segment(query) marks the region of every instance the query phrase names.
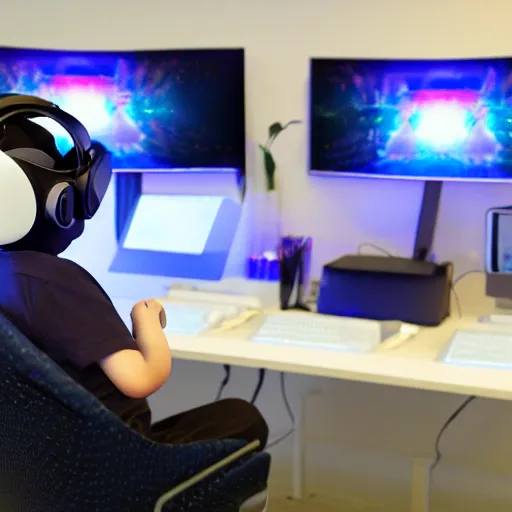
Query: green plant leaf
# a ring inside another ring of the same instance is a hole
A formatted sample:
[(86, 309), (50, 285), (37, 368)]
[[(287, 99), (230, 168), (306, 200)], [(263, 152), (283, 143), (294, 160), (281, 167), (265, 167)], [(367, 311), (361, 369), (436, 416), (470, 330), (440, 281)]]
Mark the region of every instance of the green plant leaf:
[(268, 136), (269, 140), (275, 139), (279, 134), (280, 132), (284, 130), (284, 129), (283, 125), (279, 122), (275, 122), (269, 126), (268, 132)]
[(270, 147), (280, 133), (287, 129), (290, 125), (297, 124), (301, 124), (302, 121), (298, 120), (292, 120), (287, 123), (283, 126), (281, 123), (277, 122), (269, 126), (269, 139), (268, 137), (267, 147)]
[(259, 146), (263, 153), (264, 157), (264, 163), (267, 186), (267, 190), (270, 191), (275, 189), (275, 177), (276, 165), (273, 156), (267, 147), (259, 143)]
[(283, 128), (283, 131), (291, 125), (296, 124), (300, 124), (303, 122), (300, 120), (291, 120), (293, 121), (289, 121)]

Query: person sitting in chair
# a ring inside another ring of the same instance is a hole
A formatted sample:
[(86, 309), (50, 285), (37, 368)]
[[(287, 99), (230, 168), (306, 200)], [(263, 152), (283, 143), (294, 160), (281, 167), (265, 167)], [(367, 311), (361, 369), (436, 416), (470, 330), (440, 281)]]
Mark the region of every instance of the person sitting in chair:
[[(132, 309), (133, 335), (129, 332), (105, 291), (88, 272), (74, 262), (58, 257), (84, 231), (84, 221), (94, 216), (106, 192), (112, 173), (110, 155), (102, 145), (90, 140), (87, 130), (73, 117), (49, 102), (31, 96), (3, 95), (0, 99), (0, 282), (0, 311), (40, 349), (126, 423), (143, 435), (159, 442), (178, 443), (218, 439), (259, 440), (261, 450), (267, 442), (268, 427), (260, 412), (252, 405), (240, 399), (223, 400), (194, 409), (153, 424), (147, 399), (165, 383), (171, 373), (171, 354), (162, 326), (162, 307), (155, 299), (138, 302)], [(76, 146), (67, 154), (61, 155), (50, 132), (31, 120), (35, 117), (47, 117), (58, 123), (70, 134)]]

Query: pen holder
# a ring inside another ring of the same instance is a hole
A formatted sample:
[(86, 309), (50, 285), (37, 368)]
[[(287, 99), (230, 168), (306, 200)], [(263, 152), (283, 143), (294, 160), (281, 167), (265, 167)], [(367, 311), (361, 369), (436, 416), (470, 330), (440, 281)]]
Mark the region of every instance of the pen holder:
[(312, 251), (312, 239), (309, 237), (296, 237), (288, 236), (281, 239), (279, 254), (280, 268), (280, 306), (282, 310), (291, 309), (310, 310), (304, 304), (305, 300), (306, 286), (309, 279), (311, 255)]

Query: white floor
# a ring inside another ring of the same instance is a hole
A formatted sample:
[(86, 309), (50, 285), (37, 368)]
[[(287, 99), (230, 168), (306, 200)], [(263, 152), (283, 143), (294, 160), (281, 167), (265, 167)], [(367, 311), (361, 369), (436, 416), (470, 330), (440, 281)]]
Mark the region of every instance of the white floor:
[[(379, 479), (374, 479), (339, 471), (331, 472), (323, 472), (317, 469), (314, 473), (310, 472), (307, 484), (308, 492), (306, 497), (300, 501), (289, 499), (290, 487), (290, 478), (289, 469), (280, 464), (273, 467), (270, 483), (269, 512), (410, 512), (409, 482), (390, 479), (387, 483)], [(510, 500), (493, 496), (489, 494), (483, 495), (473, 489), (464, 489), (456, 491), (443, 488), (443, 482), (433, 482), (430, 512), (510, 512), (511, 508)], [(447, 467), (448, 472), (453, 470)]]
[[(288, 499), (274, 487), (270, 496), (269, 507), (269, 512), (409, 512), (408, 494), (404, 493), (394, 493), (381, 488), (377, 498), (367, 495), (362, 487), (358, 493), (352, 488), (346, 498), (329, 496), (321, 493), (315, 496), (311, 496), (301, 501), (295, 501)], [(496, 501), (476, 500), (467, 496), (460, 496), (438, 495), (432, 498), (431, 512), (490, 512), (510, 512), (510, 503)], [(376, 490), (373, 486), (372, 493)]]
[[(312, 391), (305, 407), (306, 470), (307, 498), (300, 502), (290, 501), (292, 442), (291, 438), (272, 448), (272, 472), (270, 480), (269, 512), (409, 512), (409, 493), (413, 457), (432, 455), (432, 444), (440, 426), (460, 403), (460, 397), (336, 381), (295, 378), (290, 377), (287, 381), (289, 399), (297, 415), (297, 398), (302, 387)], [(443, 460), (436, 470), (433, 480), (431, 512), (510, 512), (512, 501), (512, 437), (512, 408), (507, 404), (489, 401), (478, 401), (444, 437), (442, 445)], [(156, 420), (210, 401), (223, 374), (222, 367), (177, 361), (173, 370), (174, 378), (151, 400)], [(291, 428), (279, 391), (279, 375), (270, 372), (258, 403), (269, 424), (273, 440)], [(232, 383), (225, 396), (250, 397), (257, 378), (256, 370), (233, 369)]]

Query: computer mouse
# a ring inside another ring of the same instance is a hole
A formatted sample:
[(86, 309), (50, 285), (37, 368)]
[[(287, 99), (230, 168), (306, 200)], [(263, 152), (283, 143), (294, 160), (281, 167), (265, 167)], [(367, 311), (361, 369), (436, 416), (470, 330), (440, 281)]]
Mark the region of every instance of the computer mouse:
[(219, 326), (225, 319), (225, 314), (220, 311), (212, 311), (208, 314), (207, 319), (207, 323), (209, 328), (211, 328)]

